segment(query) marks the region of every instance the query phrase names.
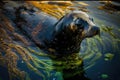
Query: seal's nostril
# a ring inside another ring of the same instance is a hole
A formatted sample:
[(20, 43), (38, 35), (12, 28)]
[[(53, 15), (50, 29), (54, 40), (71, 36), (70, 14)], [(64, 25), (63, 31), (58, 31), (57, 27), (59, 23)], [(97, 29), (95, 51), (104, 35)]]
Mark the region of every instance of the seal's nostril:
[(96, 35), (100, 35), (100, 31), (99, 27), (94, 26), (86, 33), (85, 37), (92, 37)]
[(100, 34), (100, 30), (99, 27), (93, 26), (91, 29), (91, 30), (94, 34), (95, 35), (99, 35)]

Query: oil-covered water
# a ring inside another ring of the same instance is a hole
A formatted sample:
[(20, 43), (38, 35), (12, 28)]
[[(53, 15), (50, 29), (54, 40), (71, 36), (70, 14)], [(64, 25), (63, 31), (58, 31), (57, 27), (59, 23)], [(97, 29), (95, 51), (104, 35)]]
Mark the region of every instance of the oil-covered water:
[[(27, 1), (27, 3), (31, 4), (31, 5), (36, 7), (42, 11), (58, 19), (59, 19), (66, 14), (74, 10), (81, 10), (88, 13), (90, 16), (94, 18), (94, 22), (100, 29), (100, 35), (95, 36), (91, 38), (87, 38), (82, 41), (81, 46), (80, 44), (81, 48), (79, 55), (82, 60), (77, 59), (75, 60), (76, 62), (77, 63), (73, 64), (69, 61), (67, 61), (51, 60), (50, 57), (55, 57), (55, 56), (44, 54), (38, 47), (34, 46), (24, 47), (22, 43), (26, 44), (30, 44), (26, 40), (25, 38), (18, 34), (15, 34), (14, 32), (14, 28), (12, 28), (12, 25), (9, 20), (7, 20), (3, 15), (3, 20), (6, 22), (1, 22), (2, 25), (7, 25), (8, 27), (3, 28), (3, 26), (0, 30), (2, 35), (3, 33), (4, 35), (5, 36), (0, 36), (1, 40), (0, 48), (0, 65), (2, 65), (0, 68), (0, 80), (20, 80), (49, 80), (63, 80), (63, 75), (61, 70), (65, 68), (71, 68), (70, 66), (70, 65), (74, 65), (73, 68), (77, 66), (74, 66), (82, 63), (83, 59), (84, 66), (83, 70), (80, 72), (85, 71), (85, 76), (86, 76), (92, 80), (120, 80), (119, 74), (120, 74), (119, 69), (120, 71), (120, 62), (119, 64), (120, 58), (120, 30), (120, 26), (119, 22), (120, 18), (119, 13), (113, 12), (115, 13), (110, 14), (109, 12), (101, 10), (98, 9), (98, 7), (103, 5), (98, 2), (94, 1), (74, 1), (72, 2), (68, 1), (64, 2), (64, 1), (59, 2), (39, 1)], [(9, 32), (10, 31), (13, 32), (15, 37), (24, 42), (21, 43), (17, 43), (13, 41), (15, 40), (11, 40), (11, 35), (10, 37)], [(74, 59), (73, 56), (69, 58), (67, 59)], [(11, 2), (11, 4), (16, 6), (15, 4)], [(57, 64), (57, 67), (52, 66)], [(50, 49), (50, 51), (55, 51), (51, 49)], [(79, 72), (81, 71), (75, 71), (77, 72), (75, 73)], [(7, 31), (6, 29), (10, 30), (9, 31)], [(20, 2), (20, 4), (24, 4), (22, 3)], [(62, 66), (58, 66), (61, 65), (62, 63)], [(68, 65), (65, 64), (69, 63), (68, 64)]]

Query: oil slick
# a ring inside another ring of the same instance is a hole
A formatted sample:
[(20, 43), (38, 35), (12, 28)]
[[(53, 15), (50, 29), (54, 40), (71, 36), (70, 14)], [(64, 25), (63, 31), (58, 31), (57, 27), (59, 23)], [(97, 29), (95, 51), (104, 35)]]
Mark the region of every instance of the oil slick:
[[(29, 75), (28, 75), (29, 73), (19, 70), (19, 69), (16, 65), (18, 64), (16, 63), (19, 59), (20, 58), (17, 58), (15, 51), (18, 55), (22, 57), (23, 61), (20, 63), (25, 64), (26, 64), (29, 69), (37, 74), (37, 75), (42, 76), (43, 79), (50, 78), (51, 72), (51, 71), (56, 69), (61, 70), (62, 68), (66, 67), (69, 68), (69, 66), (65, 65), (63, 65), (64, 67), (58, 67), (56, 68), (52, 66), (55, 65), (59, 65), (69, 63), (69, 65), (74, 65), (72, 63), (68, 61), (69, 62), (62, 61), (64, 62), (56, 61), (52, 61), (47, 57), (51, 57), (55, 58), (55, 56), (43, 54), (40, 49), (36, 48), (27, 47), (27, 48), (18, 44), (14, 43), (9, 36), (9, 34), (4, 28), (11, 31), (11, 33), (13, 32), (14, 34), (14, 29), (12, 26), (12, 25), (8, 19), (4, 18), (5, 20), (2, 21), (7, 22), (2, 25), (0, 25), (0, 27), (3, 26), (5, 27), (0, 29), (0, 33), (5, 35), (0, 35), (0, 49), (2, 45), (2, 49), (6, 51), (8, 53), (9, 51), (9, 55), (4, 56), (8, 58), (4, 58), (2, 53), (0, 51), (0, 61), (4, 66), (5, 62), (5, 61), (9, 61), (6, 63), (12, 62), (11, 65), (8, 65), (9, 73), (12, 72), (16, 73), (9, 76), (12, 78), (17, 77), (21, 79), (22, 80), (24, 79), (24, 75), (26, 74), (26, 80), (31, 80)], [(103, 55), (102, 50), (106, 50), (109, 45), (111, 45), (112, 49), (116, 51), (120, 49), (119, 48), (118, 44), (120, 41), (119, 37), (120, 31), (120, 29), (116, 29), (112, 27), (104, 25), (102, 23), (98, 26), (100, 26), (101, 32), (101, 36), (96, 36), (93, 38), (86, 39), (82, 42), (81, 47), (80, 55), (83, 60), (87, 60), (87, 64), (85, 66), (85, 70), (90, 68), (95, 65), (96, 61), (100, 59), (102, 57), (104, 57), (105, 61), (108, 61), (113, 59), (114, 58), (114, 54), (109, 52), (104, 54)], [(31, 3), (40, 9), (49, 14), (59, 19), (60, 18), (66, 13), (67, 13), (70, 11), (68, 7), (70, 7), (71, 3), (69, 6), (67, 5), (60, 6), (56, 5), (52, 5), (44, 3), (35, 3), (31, 1), (29, 2)], [(29, 45), (28, 41), (21, 36), (15, 33), (14, 36), (17, 38), (22, 39), (20, 40)], [(102, 74), (101, 77), (105, 79), (109, 77), (107, 74)], [(82, 62), (81, 60), (77, 59), (75, 65), (81, 64)], [(57, 72), (53, 74), (57, 76), (62, 76), (61, 72)], [(43, 69), (44, 74), (40, 72), (40, 69)], [(56, 50), (50, 49), (49, 50), (53, 52)], [(81, 3), (80, 4), (87, 6), (89, 6), (88, 5)], [(115, 29), (118, 33), (115, 33), (113, 30)], [(60, 79), (61, 80), (64, 78), (60, 77), (59, 77)], [(53, 77), (53, 80), (55, 80), (57, 79)], [(35, 56), (33, 55), (37, 55), (37, 57)], [(8, 41), (8, 42), (7, 44), (6, 41)], [(13, 43), (9, 43), (9, 42), (12, 42)], [(97, 21), (98, 23), (100, 22), (98, 21)], [(72, 5), (73, 7), (73, 2)], [(14, 5), (16, 6), (15, 3)], [(3, 15), (2, 17), (4, 17)], [(32, 58), (31, 56), (32, 54)], [(59, 80), (58, 78), (57, 80)], [(5, 26), (6, 25), (8, 26)], [(14, 59), (11, 59), (12, 58)], [(1, 80), (1, 77), (0, 79)]]

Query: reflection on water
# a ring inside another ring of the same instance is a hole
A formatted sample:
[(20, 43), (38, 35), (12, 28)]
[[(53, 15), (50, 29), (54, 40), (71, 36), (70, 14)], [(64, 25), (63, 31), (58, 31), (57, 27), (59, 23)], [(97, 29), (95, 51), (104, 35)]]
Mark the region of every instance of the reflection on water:
[[(82, 63), (84, 60), (84, 70), (90, 69), (92, 67), (96, 65), (97, 61), (99, 61), (99, 59), (104, 58), (105, 61), (111, 61), (114, 57), (115, 56), (119, 56), (120, 54), (119, 47), (120, 39), (119, 33), (120, 35), (120, 29), (117, 27), (112, 26), (108, 26), (102, 23), (101, 20), (95, 19), (98, 24), (101, 31), (100, 36), (96, 36), (92, 38), (88, 38), (82, 41), (81, 45), (81, 49), (79, 55), (81, 57), (80, 59), (77, 57), (78, 55), (74, 55), (66, 58), (66, 57), (60, 60), (53, 60), (57, 57), (56, 56), (44, 54), (38, 47), (27, 47), (22, 44), (29, 45), (29, 41), (23, 36), (20, 34), (16, 33), (14, 28), (12, 27), (12, 23), (3, 15), (1, 13), (1, 16), (4, 22), (0, 22), (0, 34), (3, 34), (1, 35), (0, 36), (0, 65), (4, 66), (8, 69), (9, 77), (10, 80), (14, 79), (16, 80), (20, 79), (21, 80), (32, 80), (36, 78), (36, 80), (38, 79), (47, 80), (47, 79), (52, 80), (63, 80), (63, 76), (62, 71), (64, 69), (71, 69), (71, 73), (65, 76), (67, 76), (68, 77), (72, 75), (74, 75), (78, 73), (84, 73), (83, 68), (81, 69), (75, 70), (73, 74), (72, 72), (72, 68), (74, 71), (74, 67), (75, 67), (81, 64), (83, 67)], [(89, 12), (86, 8), (86, 6), (90, 6), (89, 5), (82, 2), (69, 2), (71, 1), (63, 2), (47, 2), (41, 1), (43, 2), (37, 1), (27, 1), (28, 3), (33, 5), (40, 9), (41, 10), (59, 19), (64, 15), (68, 13), (73, 10), (81, 10), (89, 13)], [(104, 78), (108, 78), (108, 75), (106, 74), (102, 74), (101, 77)], [(21, 41), (23, 43), (16, 43), (15, 44), (14, 39)], [(11, 35), (9, 34), (10, 32), (14, 34)], [(53, 59), (52, 61), (50, 58), (51, 56)], [(10, 37), (14, 37), (14, 38), (13, 40), (13, 38)], [(2, 80), (1, 77), (0, 80)]]

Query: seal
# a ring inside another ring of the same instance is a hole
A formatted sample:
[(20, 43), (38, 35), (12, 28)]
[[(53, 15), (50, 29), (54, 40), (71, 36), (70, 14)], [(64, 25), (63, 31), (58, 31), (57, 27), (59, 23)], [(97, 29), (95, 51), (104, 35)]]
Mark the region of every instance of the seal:
[[(92, 37), (100, 33), (100, 29), (95, 25), (93, 19), (89, 17), (89, 15), (84, 12), (80, 11), (73, 11), (65, 15), (60, 19), (58, 19), (28, 4), (27, 6), (21, 2), (17, 2), (11, 1), (6, 3), (5, 4), (5, 5), (1, 7), (2, 9), (0, 13), (1, 13), (0, 33), (4, 35), (1, 35), (0, 38), (1, 45), (0, 46), (2, 53), (0, 53), (1, 61), (4, 65), (6, 63), (11, 66), (10, 67), (8, 66), (9, 73), (14, 73), (18, 75), (21, 79), (19, 80), (24, 80), (24, 76), (20, 76), (24, 74), (20, 72), (16, 72), (15, 69), (17, 70), (18, 69), (16, 64), (17, 62), (17, 57), (19, 57), (21, 61), (23, 59), (22, 63), (25, 62), (26, 67), (31, 68), (27, 71), (29, 72), (30, 69), (34, 71), (35, 73), (39, 75), (34, 75), (36, 76), (43, 77), (44, 80), (46, 80), (46, 74), (44, 78), (44, 74), (40, 73), (40, 69), (41, 70), (39, 65), (44, 65), (43, 71), (44, 70), (47, 72), (46, 68), (48, 68), (48, 65), (46, 66), (47, 63), (43, 62), (39, 57), (43, 56), (45, 54), (48, 54), (44, 56), (49, 57), (50, 54), (55, 55), (55, 58), (54, 58), (50, 56), (51, 61), (52, 59), (52, 63), (50, 69), (54, 70), (53, 69), (59, 72), (62, 72), (64, 80), (68, 80), (73, 79), (77, 77), (77, 79), (87, 80), (84, 75), (83, 66), (83, 62), (78, 53), (79, 53), (80, 49), (80, 45), (83, 39), (87, 38)], [(35, 48), (39, 48), (40, 52), (34, 51), (34, 47)], [(28, 42), (29, 43), (28, 45), (24, 44)], [(42, 54), (39, 53), (43, 52), (44, 53)], [(31, 77), (32, 79), (35, 77)], [(20, 54), (21, 58), (19, 56)]]
[[(80, 11), (74, 11), (69, 13), (64, 16), (59, 20), (54, 17), (51, 16), (35, 8), (28, 8), (24, 6), (18, 6), (15, 11), (12, 10), (14, 10), (13, 7), (9, 8), (9, 10), (8, 9), (8, 7), (6, 7), (7, 11), (11, 11), (14, 11), (12, 12), (7, 12), (7, 16), (9, 13), (9, 16), (14, 22), (16, 26), (15, 27), (19, 28), (20, 31), (26, 35), (38, 46), (43, 50), (48, 53), (50, 54), (50, 53), (54, 54), (58, 56), (62, 56), (67, 54), (78, 53), (80, 50), (80, 44), (84, 38), (91, 37), (97, 34), (99, 34), (100, 31), (98, 27), (94, 24), (93, 19), (89, 17), (89, 15), (84, 12)], [(12, 16), (17, 15), (14, 17)]]

